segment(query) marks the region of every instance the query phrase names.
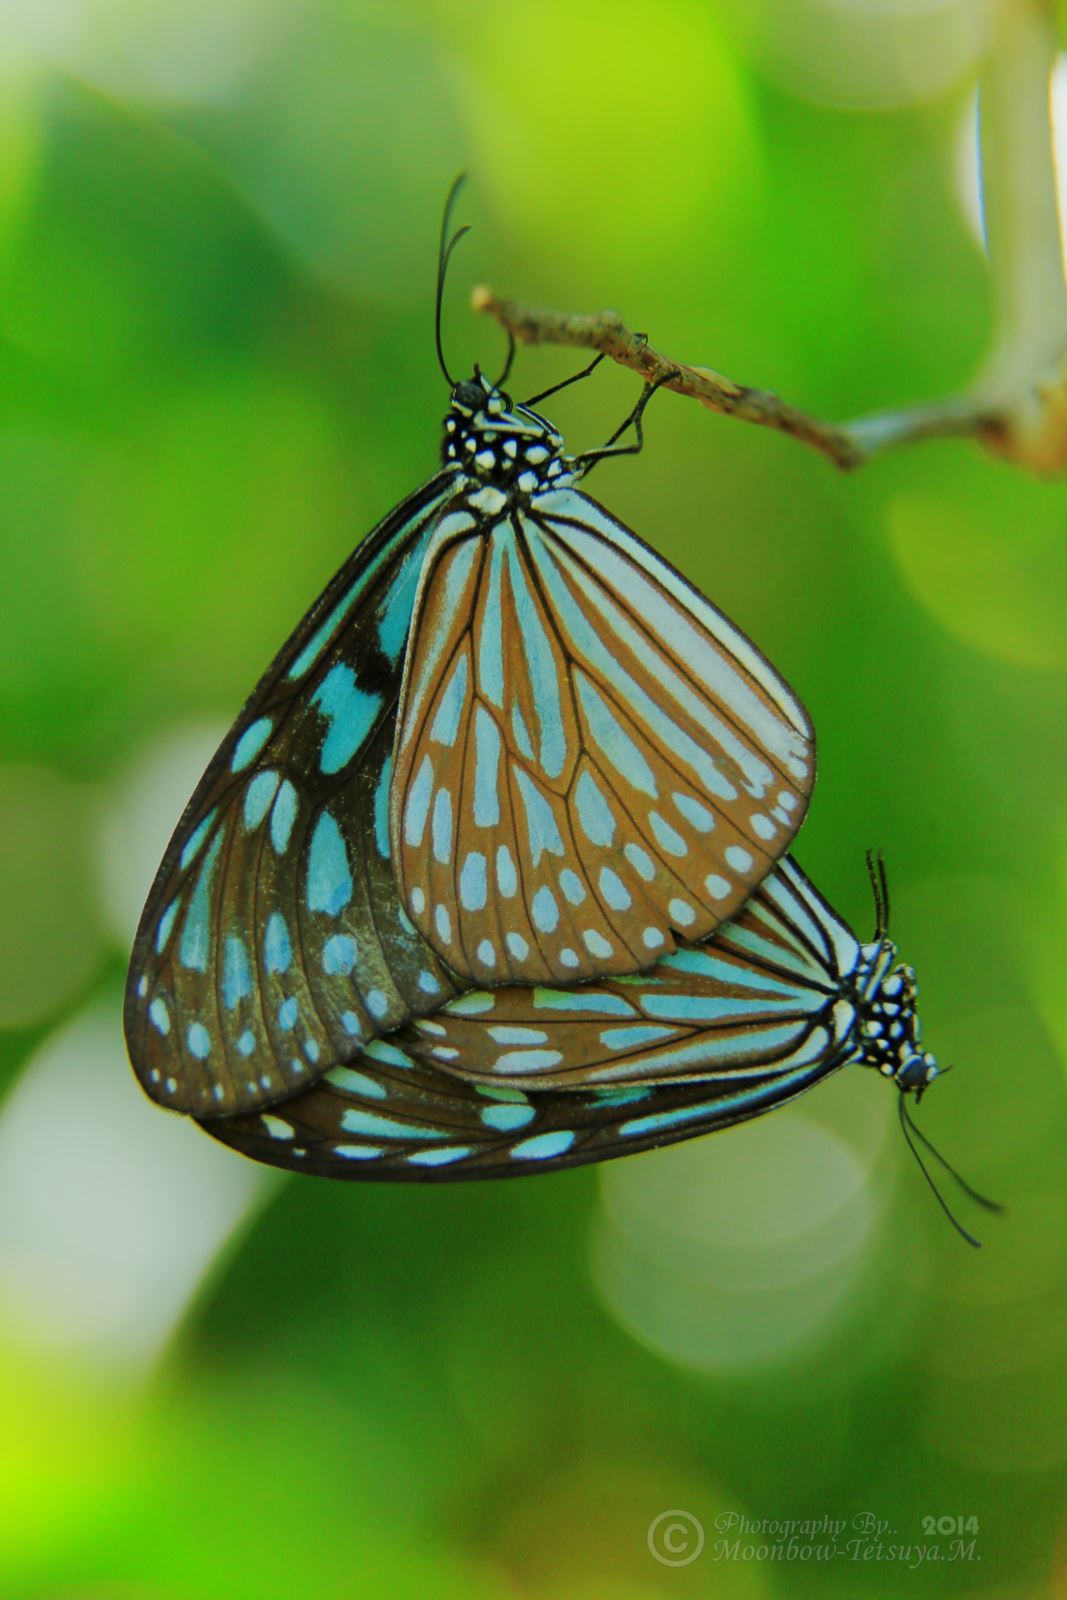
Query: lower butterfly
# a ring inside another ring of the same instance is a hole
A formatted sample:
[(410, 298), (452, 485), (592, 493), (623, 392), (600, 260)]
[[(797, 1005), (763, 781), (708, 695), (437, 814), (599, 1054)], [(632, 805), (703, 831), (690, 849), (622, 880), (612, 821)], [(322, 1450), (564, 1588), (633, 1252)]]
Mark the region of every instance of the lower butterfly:
[(786, 1103), (845, 1066), (865, 1066), (896, 1084), (901, 1131), (951, 1225), (973, 1246), (980, 1243), (951, 1213), (922, 1158), (919, 1141), (976, 1203), (993, 1212), (1002, 1209), (973, 1189), (930, 1143), (906, 1110), (909, 1095), (917, 1103), (941, 1070), (922, 1044), (915, 977), (888, 936), (888, 898), (883, 867), (869, 862), (878, 916), (874, 939), (863, 945), (791, 860), (786, 858), (731, 921), (701, 945), (681, 945), (647, 972), (565, 989), (523, 986), (468, 991), (390, 1034), (365, 1043), (346, 1065), (333, 1067), (302, 1093), (260, 1112), (201, 1121), (215, 1139), (256, 1160), (293, 1171), (351, 1180), (449, 1181), (531, 1175), (655, 1149), (750, 1120)]
[(313, 1087), (267, 1111), (205, 1122), (206, 1131), (235, 1148), (271, 1164), (338, 1177), (403, 1179), (492, 1177), (546, 1171), (671, 1143), (751, 1118), (789, 1100), (849, 1063), (874, 1068), (905, 1092), (920, 1096), (939, 1070), (921, 1043), (914, 977), (881, 927), (872, 943), (861, 944), (791, 860), (785, 860), (732, 921), (702, 945), (683, 945), (646, 973), (563, 990), (541, 987), (470, 991), (390, 1035), (364, 1045), (348, 1064), (330, 1069)]

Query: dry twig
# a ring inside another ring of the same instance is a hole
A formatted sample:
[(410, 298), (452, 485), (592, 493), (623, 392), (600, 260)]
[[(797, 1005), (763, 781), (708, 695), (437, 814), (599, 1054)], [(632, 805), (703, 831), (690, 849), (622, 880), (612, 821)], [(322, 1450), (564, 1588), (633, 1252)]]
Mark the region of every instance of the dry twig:
[(481, 285), (472, 292), (472, 306), (476, 311), (494, 316), (520, 343), (565, 345), (597, 351), (652, 382), (676, 372), (663, 386), (698, 401), (713, 411), (783, 432), (814, 448), (843, 470), (856, 468), (878, 452), (907, 441), (940, 437), (976, 437), (998, 429), (1003, 423), (997, 412), (972, 400), (956, 399), (939, 404), (878, 413), (841, 424), (824, 421), (793, 407), (772, 392), (739, 384), (708, 367), (693, 365), (669, 357), (627, 328), (618, 313), (574, 314), (523, 305), (497, 296)]
[(997, 314), (992, 354), (971, 392), (923, 405), (883, 411), (841, 423), (822, 420), (787, 403), (773, 392), (739, 384), (710, 368), (669, 357), (629, 330), (618, 313), (574, 314), (520, 304), (479, 286), (471, 296), (474, 310), (494, 316), (519, 342), (558, 344), (598, 351), (651, 382), (676, 372), (664, 386), (725, 415), (782, 432), (818, 451), (840, 469), (849, 470), (898, 445), (932, 438), (973, 438), (1013, 464), (1042, 475), (1067, 472), (1067, 302), (1060, 248), (1060, 230), (1049, 115), (1049, 81), (1058, 48), (1049, 0), (1007, 0), (982, 78), (980, 101), (984, 204), (991, 276)]

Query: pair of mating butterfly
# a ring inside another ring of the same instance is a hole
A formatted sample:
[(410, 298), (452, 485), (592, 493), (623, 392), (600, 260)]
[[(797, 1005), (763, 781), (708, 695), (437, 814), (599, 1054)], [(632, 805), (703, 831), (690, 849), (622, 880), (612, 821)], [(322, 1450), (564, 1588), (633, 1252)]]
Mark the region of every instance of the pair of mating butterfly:
[(452, 190), (442, 232), (436, 303), (438, 359), (452, 390), (439, 473), (389, 514), (355, 551), (282, 648), (204, 775), (173, 836), (142, 916), (128, 979), (124, 1022), (132, 1063), (148, 1094), (249, 1156), (295, 1170), (348, 1178), (457, 1179), (544, 1171), (669, 1143), (762, 1114), (850, 1062), (873, 1067), (897, 1084), (903, 1129), (921, 1136), (905, 1113), (939, 1071), (920, 1041), (914, 978), (889, 939), (885, 872), (872, 870), (878, 921), (873, 942), (860, 943), (785, 853), (805, 814), (814, 779), (814, 732), (801, 704), (757, 649), (674, 570), (584, 492), (580, 483), (599, 459), (641, 449), (641, 416), (653, 387), (603, 449), (569, 458), (553, 425), (531, 407), (565, 384), (518, 405), (480, 374), (455, 384), (441, 354), (441, 301), (448, 256), (463, 231), (448, 239)]

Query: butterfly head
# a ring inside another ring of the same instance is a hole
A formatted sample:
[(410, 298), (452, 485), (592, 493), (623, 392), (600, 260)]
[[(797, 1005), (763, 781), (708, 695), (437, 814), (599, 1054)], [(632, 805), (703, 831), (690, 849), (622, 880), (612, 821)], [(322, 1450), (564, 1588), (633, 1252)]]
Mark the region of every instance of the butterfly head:
[(876, 928), (873, 942), (864, 947), (856, 1000), (862, 1062), (894, 1080), (903, 1094), (914, 1093), (917, 1100), (941, 1070), (932, 1054), (922, 1048), (918, 1007), (918, 987), (913, 967), (899, 962), (896, 944), (889, 938), (890, 902), (888, 879), (883, 855), (868, 851), (867, 866), (874, 899)]
[(489, 485), (505, 493), (509, 500), (524, 498), (570, 481), (569, 463), (563, 454), (563, 439), (549, 421), (530, 408), (517, 403), (476, 368), (473, 377), (453, 386), (449, 411), (444, 420), (442, 459), (445, 465), (454, 465), (479, 486)]
[(933, 1055), (922, 1047), (920, 1021), (917, 1008), (918, 990), (913, 967), (896, 961), (896, 947), (886, 938), (867, 948), (869, 980), (858, 1000), (859, 1032), (863, 1064), (873, 1067), (896, 1082), (902, 1093), (914, 1093), (917, 1101), (940, 1071)]

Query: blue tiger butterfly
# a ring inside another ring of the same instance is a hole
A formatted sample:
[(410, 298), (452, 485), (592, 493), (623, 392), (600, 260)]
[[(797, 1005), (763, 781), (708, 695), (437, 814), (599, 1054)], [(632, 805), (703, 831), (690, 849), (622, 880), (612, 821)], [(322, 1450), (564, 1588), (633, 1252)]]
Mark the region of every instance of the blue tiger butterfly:
[[(568, 458), (552, 424), (478, 375), (453, 387), (439, 473), (391, 512), (353, 554), (282, 647), (207, 770), (177, 827), (145, 906), (131, 961), (125, 1015), (130, 1056), (146, 1092), (166, 1106), (204, 1116), (249, 1110), (301, 1089), (328, 1065), (473, 982), (570, 981), (649, 966), (676, 946), (675, 934), (701, 938), (734, 913), (787, 848), (804, 815), (814, 776), (813, 731), (800, 703), (756, 649), (672, 568), (575, 486), (598, 459), (641, 442), (642, 401), (631, 416), (639, 442)], [(438, 288), (438, 348), (441, 284), (451, 245), (442, 244)]]
[[(453, 387), (440, 471), (385, 518), (350, 557), (283, 646), (218, 751), (180, 820), (145, 906), (131, 960), (123, 1018), (131, 1061), (146, 1092), (234, 1148), (275, 1165), (339, 1177), (456, 1178), (538, 1172), (665, 1144), (762, 1114), (850, 1062), (874, 1067), (897, 1083), (906, 1134), (905, 1095), (920, 1096), (939, 1069), (920, 1043), (913, 974), (898, 963), (881, 914), (874, 942), (862, 946), (785, 853), (803, 818), (814, 778), (814, 738), (804, 708), (757, 650), (684, 579), (577, 486), (598, 459), (639, 446), (646, 391), (631, 417), (639, 442), (568, 458), (551, 423), (478, 373)], [(442, 234), (437, 301), (439, 358), (441, 286), (451, 246)]]

